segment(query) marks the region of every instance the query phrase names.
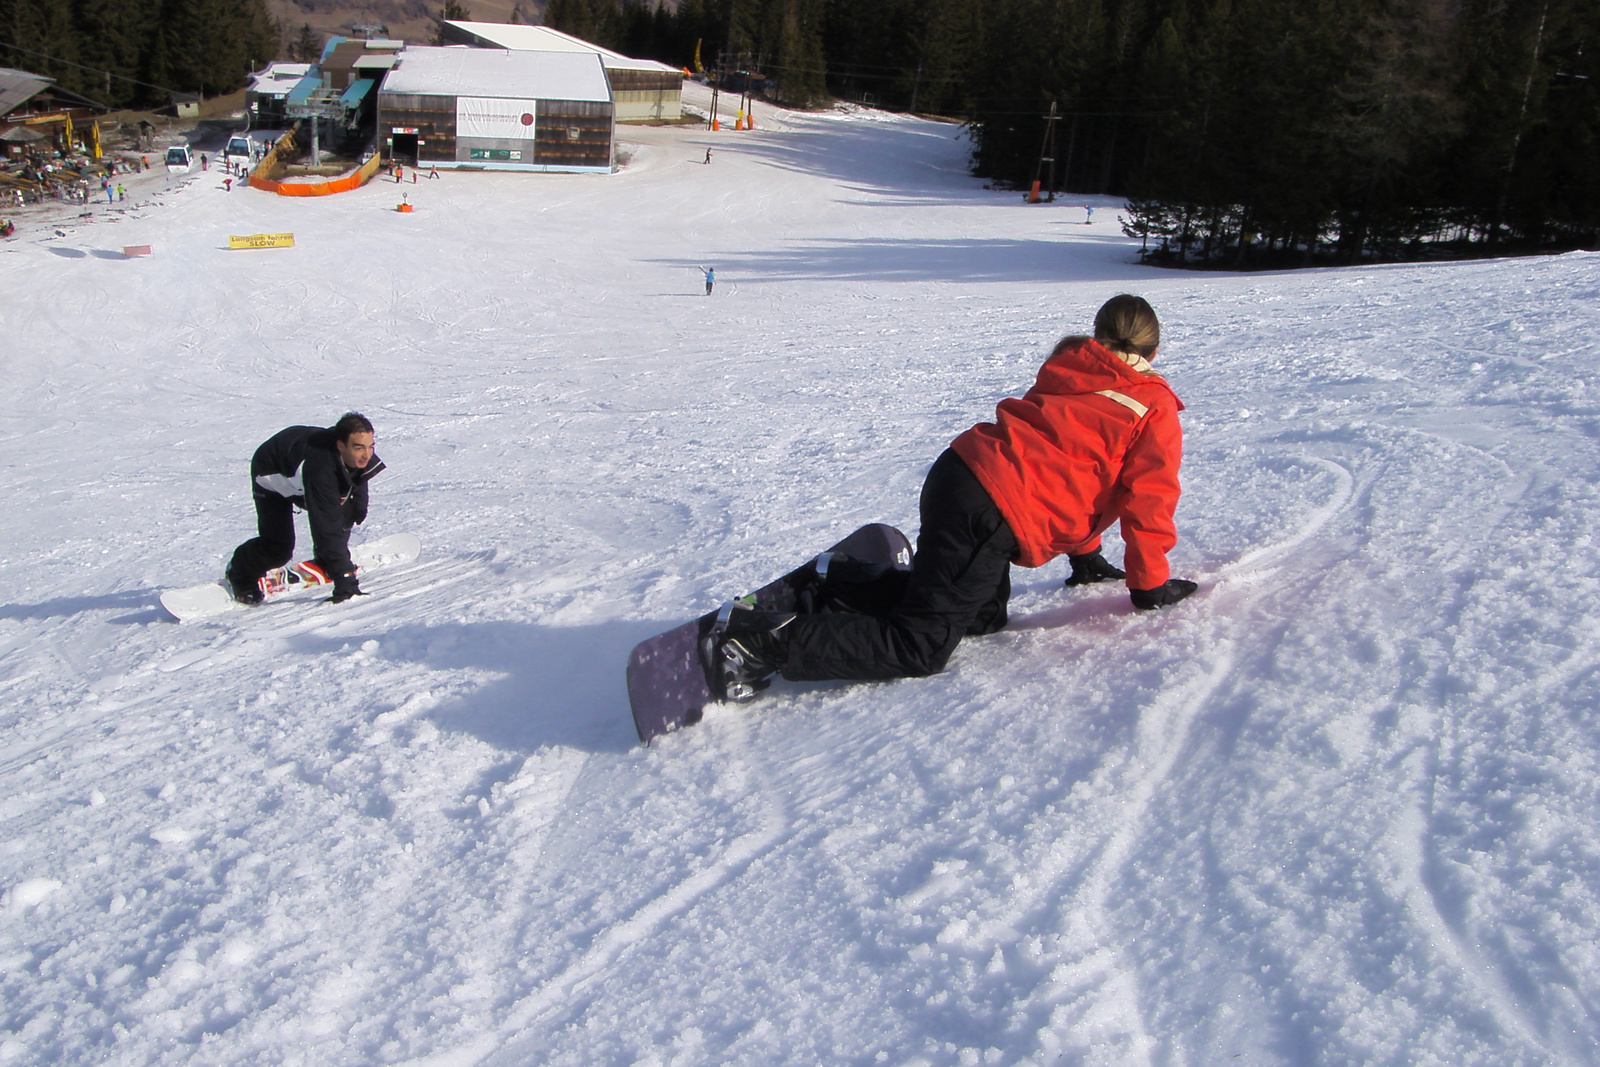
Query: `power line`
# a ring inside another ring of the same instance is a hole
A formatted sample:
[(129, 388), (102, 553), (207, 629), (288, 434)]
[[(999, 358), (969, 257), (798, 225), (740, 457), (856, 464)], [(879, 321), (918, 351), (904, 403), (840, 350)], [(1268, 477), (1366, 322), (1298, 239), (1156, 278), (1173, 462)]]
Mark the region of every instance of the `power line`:
[(143, 81), (107, 70), (57, 58), (53, 56), (4, 41), (0, 41), (0, 47), (45, 59), (51, 62), (84, 70), (103, 75), (108, 78), (116, 78), (137, 85), (158, 90), (170, 94), (177, 93), (181, 95), (181, 91)]

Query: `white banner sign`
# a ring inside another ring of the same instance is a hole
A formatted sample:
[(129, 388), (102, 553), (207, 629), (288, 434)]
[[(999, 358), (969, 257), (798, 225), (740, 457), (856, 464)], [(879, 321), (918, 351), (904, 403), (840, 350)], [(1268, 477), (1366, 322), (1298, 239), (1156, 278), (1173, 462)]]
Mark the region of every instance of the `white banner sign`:
[(496, 98), (457, 97), (457, 137), (507, 139), (534, 139), (536, 101)]

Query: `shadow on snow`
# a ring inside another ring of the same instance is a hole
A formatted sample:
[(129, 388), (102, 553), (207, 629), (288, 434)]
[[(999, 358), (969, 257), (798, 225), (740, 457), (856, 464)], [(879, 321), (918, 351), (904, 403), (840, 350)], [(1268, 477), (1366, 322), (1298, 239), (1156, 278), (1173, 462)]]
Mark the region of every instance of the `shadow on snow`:
[[(670, 624), (632, 621), (569, 627), (557, 627), (512, 621), (466, 623), (412, 624), (372, 635), (380, 641), (378, 656), (446, 672), (487, 672), (498, 676), (440, 701), (425, 714), (440, 729), (468, 734), (499, 750), (528, 754), (543, 746), (566, 746), (592, 752), (621, 752), (638, 745), (625, 687), (625, 666), (631, 647)], [(352, 641), (349, 635), (333, 638), (303, 635), (293, 639), (294, 651), (303, 654), (335, 653)]]
[(15, 603), (0, 605), (0, 619), (41, 619), (66, 617), (93, 611), (125, 609), (143, 609), (109, 620), (117, 624), (144, 623), (170, 618), (157, 602), (161, 589), (142, 589), (97, 596), (60, 597), (34, 604)]
[[(721, 281), (746, 285), (807, 280), (952, 282), (956, 283), (1105, 281), (1147, 279), (1156, 270), (1134, 262), (1135, 250), (1125, 238), (1080, 236), (1072, 241), (1051, 239), (975, 238), (951, 240), (891, 239), (860, 240), (824, 239), (785, 249), (722, 254), (715, 265)], [(696, 267), (699, 263), (681, 259), (654, 261), (680, 268)]]

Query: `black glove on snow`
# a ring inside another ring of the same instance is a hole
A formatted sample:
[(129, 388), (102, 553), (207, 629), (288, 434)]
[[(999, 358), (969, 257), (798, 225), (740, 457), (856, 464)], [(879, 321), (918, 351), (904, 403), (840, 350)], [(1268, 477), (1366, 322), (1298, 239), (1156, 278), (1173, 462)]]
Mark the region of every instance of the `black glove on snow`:
[(1069, 555), (1069, 562), (1071, 566), (1071, 575), (1065, 580), (1064, 585), (1069, 588), (1078, 586), (1122, 579), (1126, 577), (1125, 572), (1109, 563), (1099, 551), (1080, 555)]
[(1141, 610), (1150, 610), (1178, 603), (1196, 591), (1198, 585), (1192, 581), (1180, 579), (1170, 579), (1162, 585), (1148, 590), (1129, 590), (1134, 607)]
[(334, 591), (329, 599), (329, 603), (341, 603), (357, 596), (366, 595), (360, 588), (356, 573), (346, 574), (334, 577)]

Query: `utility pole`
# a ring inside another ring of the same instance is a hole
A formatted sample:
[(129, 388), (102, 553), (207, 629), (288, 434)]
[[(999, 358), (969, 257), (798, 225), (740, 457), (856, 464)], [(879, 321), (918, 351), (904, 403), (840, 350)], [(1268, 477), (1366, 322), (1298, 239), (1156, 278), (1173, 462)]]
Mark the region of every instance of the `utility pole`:
[(741, 101), (739, 110), (740, 120), (746, 120), (749, 113), (749, 104), (751, 89), (751, 66), (749, 54), (747, 53), (742, 57), (743, 83), (741, 87)]
[(1525, 81), (1515, 130), (1505, 166), (1503, 179), (1490, 229), (1490, 245), (1497, 243), (1509, 199), (1517, 155), (1523, 134), (1532, 89), (1538, 69), (1539, 57), (1546, 25), (1549, 5), (1546, 0), (1541, 9), (1536, 34), (1534, 38), (1527, 77)]
[(1050, 166), (1049, 175), (1050, 182), (1049, 201), (1053, 203), (1055, 178), (1054, 156), (1055, 142), (1055, 124), (1059, 119), (1058, 111), (1056, 102), (1052, 100), (1049, 113), (1046, 117), (1046, 129), (1041, 148), (1040, 157), (1028, 202), (1038, 203), (1041, 183), (1041, 176), (1048, 161)]
[(1047, 122), (1048, 158), (1049, 166), (1047, 187), (1048, 193), (1047, 200), (1053, 203), (1055, 197), (1056, 175), (1056, 155), (1055, 124), (1058, 119), (1056, 104), (1053, 100)]
[(1062, 176), (1064, 184), (1069, 184), (1075, 148), (1076, 134), (1078, 127), (1079, 115), (1075, 112), (1069, 134), (1069, 145)]

